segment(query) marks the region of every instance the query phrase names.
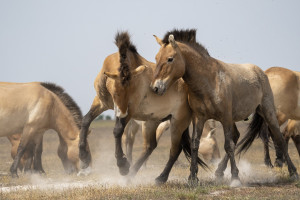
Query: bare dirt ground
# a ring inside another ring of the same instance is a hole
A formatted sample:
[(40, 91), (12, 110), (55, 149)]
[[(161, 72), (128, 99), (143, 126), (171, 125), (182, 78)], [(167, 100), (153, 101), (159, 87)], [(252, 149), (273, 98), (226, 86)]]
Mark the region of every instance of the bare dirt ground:
[[(112, 132), (114, 121), (97, 121), (92, 124), (92, 132), (89, 137), (90, 148), (92, 152), (93, 162), (93, 170), (90, 175), (83, 177), (79, 177), (65, 174), (61, 163), (56, 153), (58, 145), (58, 135), (53, 131), (49, 131), (45, 134), (44, 139), (43, 164), (46, 175), (28, 174), (19, 173), (20, 178), (14, 179), (10, 178), (9, 170), (12, 160), (10, 156), (10, 144), (6, 138), (0, 138), (0, 199), (300, 199), (300, 181), (290, 181), (288, 174), (287, 167), (270, 169), (263, 165), (263, 148), (261, 140), (257, 140), (246, 154), (242, 155), (238, 161), (240, 176), (243, 186), (238, 188), (233, 188), (229, 186), (230, 182), (230, 164), (226, 171), (224, 181), (216, 181), (214, 175), (215, 166), (210, 165), (212, 171), (206, 171), (199, 169), (198, 177), (200, 181), (198, 187), (192, 188), (187, 184), (187, 178), (189, 174), (189, 164), (184, 155), (180, 155), (179, 160), (171, 171), (169, 179), (167, 183), (161, 186), (156, 186), (154, 183), (155, 178), (161, 173), (168, 159), (170, 143), (170, 133), (167, 131), (162, 137), (156, 149), (150, 157), (146, 166), (139, 171), (136, 177), (130, 180), (119, 175), (114, 156), (114, 140)], [(136, 138), (133, 157), (135, 160), (139, 155), (143, 148), (143, 141), (140, 130)], [(290, 142), (289, 149), (290, 155), (299, 172), (300, 170), (300, 162), (298, 154), (293, 144)], [(223, 132), (220, 125), (216, 133), (222, 157), (224, 153), (223, 147), (224, 143)], [(247, 124), (243, 123), (238, 123), (239, 129), (243, 135)], [(274, 150), (271, 150), (272, 158), (274, 162)]]

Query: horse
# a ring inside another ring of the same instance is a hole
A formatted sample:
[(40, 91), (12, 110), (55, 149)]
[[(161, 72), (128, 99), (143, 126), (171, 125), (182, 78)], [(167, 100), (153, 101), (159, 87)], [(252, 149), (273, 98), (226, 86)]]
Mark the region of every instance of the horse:
[[(297, 130), (298, 124), (295, 120), (300, 120), (300, 72), (293, 71), (285, 68), (279, 67), (272, 67), (264, 71), (268, 77), (272, 91), (273, 91), (275, 107), (279, 126), (282, 126), (288, 119), (288, 127), (287, 125), (288, 130)], [(269, 149), (268, 138), (265, 137), (264, 140), (265, 160), (265, 164), (268, 166), (273, 167), (270, 157), (269, 153)], [(290, 135), (290, 131), (285, 130), (283, 133), (286, 140), (286, 144), (288, 144), (289, 139), (292, 138), (297, 148), (300, 144), (299, 136), (296, 135), (292, 137)]]
[[(202, 136), (200, 140), (200, 144), (198, 152), (204, 159), (207, 163), (214, 163), (218, 160), (220, 159), (220, 153), (217, 142), (216, 138), (214, 136), (216, 128), (216, 123), (214, 120), (210, 120), (205, 123), (203, 132)], [(134, 120), (131, 120), (127, 125), (124, 130), (123, 137), (122, 135), (123, 146), (125, 146), (126, 150), (126, 155), (128, 159), (129, 162), (132, 163), (132, 151), (135, 138), (136, 134), (137, 133), (139, 128), (142, 124), (144, 122), (138, 122)], [(170, 125), (170, 120), (160, 123), (156, 131), (156, 137), (157, 143), (158, 143), (163, 133), (169, 129)]]
[[(90, 159), (84, 153), (86, 138), (86, 132), (93, 119), (105, 110), (114, 108), (116, 116), (116, 123), (113, 131), (115, 139), (115, 155), (120, 174), (132, 177), (136, 174), (144, 162), (150, 155), (157, 146), (156, 135), (156, 130), (159, 124), (164, 121), (170, 120), (171, 142), (170, 157), (163, 171), (155, 180), (157, 184), (165, 183), (167, 180), (172, 167), (183, 148), (183, 150), (186, 156), (190, 157), (190, 145), (188, 127), (191, 122), (192, 114), (188, 104), (187, 95), (187, 88), (182, 79), (178, 80), (169, 90), (166, 95), (160, 97), (153, 93), (149, 87), (155, 65), (139, 55), (135, 46), (131, 43), (128, 32), (116, 33), (115, 42), (120, 51), (106, 57), (102, 68), (95, 80), (94, 84), (97, 95), (94, 100), (88, 113), (84, 116), (80, 136), (80, 158), (82, 162), (88, 164)], [(136, 162), (131, 168), (129, 163), (123, 152), (121, 138), (125, 127), (130, 119), (145, 121), (143, 128), (144, 142), (144, 150)], [(207, 165), (197, 156), (197, 163), (206, 169)]]
[(196, 117), (196, 123), (197, 129), (192, 135), (193, 150), (190, 174), (190, 178), (191, 182), (196, 184), (198, 180), (197, 175), (197, 167), (195, 160), (196, 153), (199, 147), (199, 141), (202, 133), (204, 122), (208, 119), (214, 119), (222, 123), (225, 137), (225, 147), (226, 154), (220, 163), (215, 173), (217, 178), (223, 177), (229, 158), (231, 165), (232, 182), (241, 184), (239, 177), (234, 154), (236, 144), (240, 135), (234, 122), (246, 119), (251, 113), (255, 113), (253, 121), (250, 125), (249, 133), (252, 135), (258, 134), (262, 124), (265, 120), (270, 130), (279, 158), (283, 160), (283, 153), (286, 158), (288, 165), (290, 176), (297, 178), (298, 176), (297, 171), (288, 154), (283, 136), (280, 132), (275, 109), (272, 91), (267, 77), (263, 71), (257, 66), (252, 64), (231, 64), (225, 63), (210, 56), (207, 50), (200, 44), (196, 40), (196, 30), (175, 30), (166, 33), (163, 39), (154, 36), (160, 48), (156, 56), (156, 67), (151, 84), (152, 90), (159, 95), (165, 94), (169, 89), (178, 79), (183, 78), (189, 89), (189, 104)]
[[(11, 166), (10, 170), (12, 177), (18, 177), (17, 168), (24, 153), (30, 146), (33, 142), (35, 144), (34, 155), (34, 162), (33, 166), (41, 166), (41, 153), (38, 152), (41, 148), (42, 143), (40, 141), (45, 131), (49, 129), (53, 129), (58, 133), (60, 142), (58, 149), (58, 154), (67, 173), (77, 172), (79, 165), (79, 157), (78, 146), (82, 115), (78, 106), (70, 96), (65, 92), (63, 88), (52, 83), (37, 82), (25, 83), (16, 83), (0, 82), (0, 128), (1, 126), (0, 136), (9, 136), (17, 133), (21, 133), (20, 143), (18, 146), (17, 153)], [(90, 154), (89, 147), (87, 143), (87, 153)]]

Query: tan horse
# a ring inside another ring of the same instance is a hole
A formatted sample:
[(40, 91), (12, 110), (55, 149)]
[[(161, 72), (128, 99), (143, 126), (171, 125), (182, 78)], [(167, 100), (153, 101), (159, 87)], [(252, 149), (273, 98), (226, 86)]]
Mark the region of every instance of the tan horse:
[[(285, 68), (277, 67), (272, 67), (264, 71), (268, 77), (272, 91), (273, 91), (275, 107), (279, 126), (283, 125), (288, 119), (293, 119), (289, 122), (288, 129), (290, 130), (295, 129), (291, 127), (297, 127), (297, 122), (292, 120), (300, 120), (300, 72), (293, 71)], [(265, 161), (266, 165), (271, 166), (272, 165), (269, 153), (269, 147), (267, 138), (264, 139), (265, 155)], [(298, 139), (298, 136), (292, 137), (297, 149), (300, 144), (300, 139)], [(291, 136), (287, 135), (284, 135), (287, 141), (288, 141)], [(277, 163), (278, 161), (274, 163), (277, 165), (282, 165), (281, 163)], [(285, 132), (283, 133), (289, 133), (289, 131)]]
[[(204, 126), (203, 134), (200, 140), (200, 144), (198, 152), (203, 157), (206, 162), (210, 163), (214, 163), (220, 159), (220, 154), (216, 138), (215, 139), (214, 135), (216, 128), (215, 122), (216, 121), (212, 120), (211, 121), (207, 121)], [(123, 146), (125, 146), (126, 150), (126, 155), (130, 163), (132, 162), (132, 151), (135, 138), (136, 134), (138, 130), (141, 125), (137, 122), (135, 120), (131, 120), (127, 125), (125, 128), (122, 138), (123, 142)], [(162, 135), (165, 131), (169, 129), (170, 125), (170, 121), (168, 120), (169, 121), (161, 122), (156, 131), (156, 139), (158, 143)]]
[[(122, 175), (128, 174), (130, 165), (122, 150), (121, 139), (125, 126), (131, 118), (138, 120), (145, 121), (143, 128), (144, 136), (144, 151), (136, 162), (130, 169), (130, 175), (134, 176), (146, 160), (157, 146), (156, 135), (156, 130), (159, 124), (167, 119), (171, 121), (170, 129), (171, 133), (171, 147), (169, 160), (160, 176), (156, 178), (156, 183), (163, 183), (167, 181), (169, 174), (174, 163), (183, 149), (188, 157), (190, 153), (190, 147), (188, 127), (191, 122), (192, 114), (187, 101), (187, 88), (182, 79), (175, 82), (168, 92), (163, 96), (158, 96), (151, 91), (149, 86), (153, 75), (152, 71), (155, 65), (139, 55), (130, 40), (127, 32), (116, 35), (116, 44), (119, 48), (119, 52), (108, 56), (105, 60), (102, 68), (95, 81), (95, 87), (97, 94), (89, 111), (83, 120), (81, 133), (80, 152), (80, 157), (83, 162), (88, 164), (89, 160), (84, 152), (86, 137), (86, 132), (92, 120), (102, 112), (107, 109), (114, 107), (116, 114), (116, 124), (114, 129), (115, 143), (115, 155), (117, 159), (117, 164)], [(201, 159), (197, 157), (197, 161), (201, 166), (206, 167), (206, 165)]]
[[(280, 132), (275, 110), (273, 96), (267, 77), (260, 68), (252, 64), (227, 64), (210, 56), (206, 49), (196, 41), (196, 30), (174, 30), (166, 34), (163, 40), (156, 38), (161, 47), (156, 56), (157, 63), (151, 87), (157, 94), (162, 95), (167, 92), (174, 83), (182, 77), (188, 86), (189, 90), (189, 103), (197, 118), (197, 132), (192, 134), (193, 146), (193, 152), (197, 152), (204, 124), (207, 119), (214, 119), (222, 123), (225, 137), (225, 146), (226, 155), (219, 165), (215, 173), (217, 177), (222, 177), (228, 161), (230, 158), (232, 178), (240, 183), (234, 153), (239, 134), (234, 122), (246, 119), (251, 113), (255, 113), (254, 119), (250, 127), (251, 135), (257, 133), (261, 128), (262, 121), (266, 121), (271, 131), (278, 154), (282, 160), (283, 158), (282, 150), (287, 159), (290, 175), (297, 177), (297, 172), (295, 167), (290, 159), (282, 134)], [(196, 153), (193, 153), (192, 157), (190, 181), (197, 181), (197, 167), (195, 160)]]
[[(78, 146), (80, 129), (82, 116), (79, 108), (69, 95), (60, 87), (50, 83), (40, 83), (36, 82), (30, 83), (10, 83), (2, 82), (0, 85), (0, 127), (1, 127), (0, 136), (9, 136), (18, 133), (22, 133), (20, 143), (13, 163), (10, 169), (12, 176), (17, 176), (17, 168), (24, 153), (27, 148), (31, 143), (38, 144), (44, 132), (49, 129), (53, 129), (58, 133), (60, 141), (58, 152), (60, 158), (66, 171), (71, 173), (77, 171), (79, 163), (79, 157)], [(40, 162), (37, 154), (35, 152), (34, 157), (35, 157), (34, 162)], [(34, 164), (34, 166), (38, 166), (38, 164)]]

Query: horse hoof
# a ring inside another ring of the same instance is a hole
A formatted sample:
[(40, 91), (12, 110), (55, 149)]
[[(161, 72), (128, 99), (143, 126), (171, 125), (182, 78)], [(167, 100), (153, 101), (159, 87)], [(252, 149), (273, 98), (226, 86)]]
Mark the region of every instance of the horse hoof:
[(130, 164), (126, 158), (127, 157), (123, 157), (122, 159), (117, 161), (117, 164), (119, 168), (119, 173), (123, 176), (127, 175), (129, 172)]
[(157, 185), (161, 185), (165, 183), (166, 183), (166, 182), (168, 178), (169, 177), (162, 176), (158, 176), (155, 180), (155, 184)]
[(90, 174), (91, 172), (91, 167), (90, 166), (84, 169), (80, 169), (80, 170), (77, 174), (77, 176), (86, 176)]
[(194, 177), (193, 177), (190, 175), (188, 179), (188, 185), (191, 187), (196, 187), (198, 184), (199, 180), (196, 176)]
[(275, 168), (276, 167), (282, 168), (283, 166), (283, 162), (281, 160), (277, 159), (276, 160), (274, 164)]
[(271, 162), (270, 160), (266, 161), (265, 160), (265, 165), (269, 168), (273, 168), (274, 167)]
[(215, 175), (217, 179), (223, 179), (224, 175), (224, 173), (223, 172), (215, 171)]
[(240, 180), (238, 179), (233, 179), (230, 184), (230, 187), (235, 188), (243, 186), (242, 185)]
[(298, 181), (299, 179), (298, 173), (296, 172), (294, 172), (294, 173), (290, 175), (290, 178), (294, 181)]
[(18, 174), (17, 173), (13, 173), (11, 174), (12, 178), (19, 178)]

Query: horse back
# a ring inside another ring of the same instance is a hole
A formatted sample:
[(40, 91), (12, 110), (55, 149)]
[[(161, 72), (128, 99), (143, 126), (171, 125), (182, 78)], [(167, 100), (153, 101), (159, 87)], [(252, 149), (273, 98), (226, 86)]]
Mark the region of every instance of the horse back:
[(0, 128), (1, 126), (0, 136), (6, 136), (17, 133), (22, 133), (24, 126), (30, 123), (37, 123), (38, 119), (44, 118), (49, 112), (49, 105), (52, 101), (52, 96), (49, 91), (42, 87), (39, 83), (35, 82), (31, 83), (5, 83), (1, 82), (0, 85)]

